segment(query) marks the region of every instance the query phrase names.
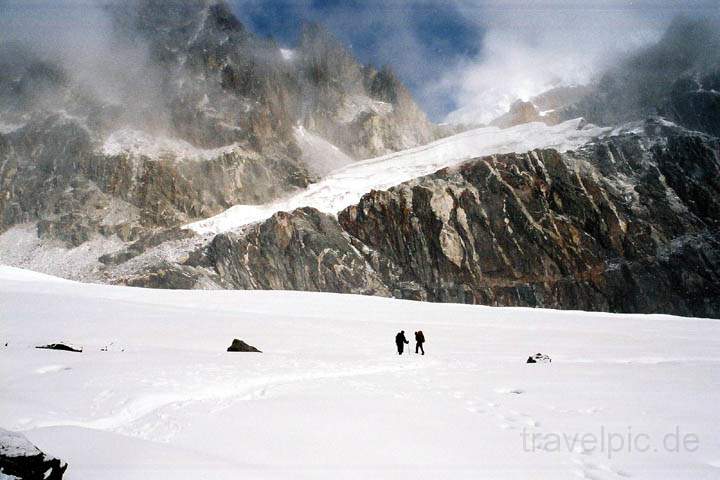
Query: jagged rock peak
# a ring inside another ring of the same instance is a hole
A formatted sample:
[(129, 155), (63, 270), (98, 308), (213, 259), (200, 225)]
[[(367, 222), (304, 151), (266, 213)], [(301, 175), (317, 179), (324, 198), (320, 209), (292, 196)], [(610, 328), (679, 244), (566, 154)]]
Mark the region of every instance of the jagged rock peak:
[(22, 127), (0, 135), (0, 155), (7, 158), (0, 170), (0, 232), (20, 223), (36, 222), (39, 237), (57, 239), (75, 247), (100, 235), (134, 243), (158, 228), (174, 227), (215, 214), (236, 203), (264, 203), (303, 188), (315, 179), (310, 159), (295, 136), (297, 126), (355, 158), (368, 158), (416, 146), (434, 139), (432, 127), (400, 82), (389, 70), (365, 70), (332, 34), (319, 25), (307, 25), (290, 62), (273, 41), (258, 37), (244, 27), (224, 0), (130, 0), (108, 4), (110, 26), (88, 72), (75, 72), (63, 59), (13, 55), (6, 46), (0, 46), (0, 112), (4, 123)]
[(369, 91), (372, 97), (376, 99), (394, 104), (398, 103), (399, 98), (407, 92), (390, 66), (386, 65), (378, 71), (371, 69), (366, 69), (366, 75), (368, 79), (369, 87)]
[(359, 93), (363, 91), (362, 69), (355, 58), (331, 32), (319, 24), (313, 22), (303, 23), (298, 49), (301, 56), (307, 78), (311, 84), (321, 87), (327, 87), (334, 86), (339, 87), (350, 92)]
[[(139, 35), (156, 43), (150, 47), (162, 47), (173, 52), (183, 51), (194, 46), (200, 46), (214, 50), (224, 45), (235, 45), (250, 41), (259, 43), (263, 41), (253, 36), (238, 19), (224, 0), (171, 0), (167, 1), (149, 0), (135, 0), (109, 7), (112, 14), (114, 26), (121, 32), (128, 36)], [(160, 60), (164, 59), (164, 55), (158, 55)]]

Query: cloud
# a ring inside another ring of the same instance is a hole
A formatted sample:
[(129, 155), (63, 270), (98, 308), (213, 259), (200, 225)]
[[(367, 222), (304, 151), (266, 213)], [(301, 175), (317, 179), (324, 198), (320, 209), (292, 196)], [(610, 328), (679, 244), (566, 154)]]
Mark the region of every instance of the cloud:
[(447, 96), (425, 95), (427, 87), (444, 76), (447, 70), (467, 58), (477, 55), (482, 47), (483, 29), (460, 12), (458, 3), (443, 0), (341, 1), (296, 0), (285, 1), (235, 0), (233, 4), (238, 15), (255, 32), (272, 36), (287, 46), (295, 46), (302, 21), (314, 21), (322, 24), (337, 36), (362, 63), (380, 66), (389, 65), (412, 91), (423, 108), (435, 117), (441, 116), (452, 107)]
[(390, 64), (409, 87), (422, 107), (436, 120), (442, 119), (486, 122), (505, 110), (514, 99), (532, 96), (554, 85), (586, 82), (620, 56), (658, 39), (672, 18), (680, 13), (696, 16), (718, 15), (715, 0), (638, 0), (633, 2), (617, 0), (444, 0), (343, 1), (297, 0), (282, 1), (236, 0), (236, 10), (250, 27), (273, 35), (292, 45), (300, 20), (314, 20), (324, 24), (352, 49), (361, 61), (377, 65)]
[[(719, 16), (715, 0), (639, 0), (634, 2), (608, 0), (546, 0), (228, 0), (244, 24), (261, 35), (272, 35), (283, 46), (294, 47), (302, 21), (316, 21), (325, 25), (363, 62), (377, 66), (390, 65), (413, 93), (419, 104), (437, 121), (485, 122), (505, 110), (514, 99), (530, 97), (554, 85), (586, 82), (622, 55), (659, 38), (672, 17), (680, 13), (696, 16)], [(12, 41), (31, 46), (35, 55), (58, 61), (91, 92), (114, 104), (139, 104), (143, 101), (159, 98), (160, 74), (153, 69), (143, 42), (119, 41), (114, 35), (104, 6), (122, 0), (0, 0), (0, 45)]]
[(144, 42), (116, 34), (109, 7), (118, 3), (105, 0), (29, 0), (25, 1), (7, 1), (1, 6), (4, 13), (0, 18), (0, 45), (12, 45), (15, 64), (26, 68), (38, 61), (59, 67), (83, 95), (117, 106), (122, 110), (125, 121), (158, 122), (163, 115), (161, 73), (151, 62), (147, 46)]
[(469, 16), (475, 16), (486, 28), (484, 47), (478, 56), (468, 60), (446, 75), (438, 84), (436, 95), (451, 94), (458, 108), (447, 116), (447, 121), (467, 123), (486, 123), (506, 111), (512, 102), (518, 99), (526, 100), (554, 86), (588, 83), (597, 74), (624, 54), (657, 40), (660, 36), (668, 19), (656, 19), (641, 10), (631, 10), (609, 6), (605, 8), (580, 8), (565, 2), (551, 2), (558, 5), (546, 5), (532, 9), (494, 8), (490, 5), (466, 6), (463, 11)]

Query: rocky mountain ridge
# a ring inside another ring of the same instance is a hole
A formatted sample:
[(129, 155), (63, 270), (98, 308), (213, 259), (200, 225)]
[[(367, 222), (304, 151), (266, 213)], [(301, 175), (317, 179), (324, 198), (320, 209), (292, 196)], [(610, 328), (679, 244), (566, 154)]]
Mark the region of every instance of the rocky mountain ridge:
[(238, 231), (219, 234), (202, 241), (181, 262), (157, 264), (118, 280), (129, 285), (174, 288), (291, 289), (379, 295), (418, 300), (626, 312), (659, 312), (700, 316), (720, 316), (720, 225), (717, 178), (720, 173), (720, 141), (658, 120), (637, 124), (574, 151), (539, 150), (479, 158), (385, 190), (369, 192), (358, 204), (339, 212), (337, 218), (308, 208), (274, 214), (271, 218)]

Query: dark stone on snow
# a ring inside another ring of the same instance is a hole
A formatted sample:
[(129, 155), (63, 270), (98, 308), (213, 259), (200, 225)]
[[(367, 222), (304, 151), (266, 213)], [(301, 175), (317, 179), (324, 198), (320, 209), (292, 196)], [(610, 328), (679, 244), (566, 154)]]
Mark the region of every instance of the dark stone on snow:
[(0, 472), (12, 478), (18, 478), (24, 480), (61, 480), (67, 467), (67, 463), (47, 455), (41, 451), (20, 433), (0, 429)]
[(551, 358), (547, 355), (539, 353), (536, 354), (528, 357), (526, 363), (550, 363), (552, 362)]
[(65, 351), (76, 352), (82, 352), (82, 347), (77, 347), (70, 345), (62, 343), (54, 343), (46, 345), (36, 346), (36, 348), (41, 349), (48, 349)]
[(229, 352), (250, 352), (263, 353), (255, 347), (248, 344), (243, 341), (238, 339), (234, 339), (231, 345), (227, 350)]

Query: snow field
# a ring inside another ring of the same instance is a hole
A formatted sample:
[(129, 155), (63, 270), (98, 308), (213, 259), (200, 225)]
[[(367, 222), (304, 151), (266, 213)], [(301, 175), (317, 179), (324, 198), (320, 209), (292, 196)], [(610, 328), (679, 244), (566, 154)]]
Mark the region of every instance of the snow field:
[[(22, 431), (40, 448), (69, 462), (68, 479), (201, 478), (338, 478), (649, 479), (716, 479), (720, 473), (720, 441), (717, 435), (720, 369), (720, 322), (658, 315), (625, 315), (424, 303), (360, 296), (299, 292), (233, 291), (161, 291), (76, 283), (8, 267), (0, 267), (0, 371), (4, 382), (0, 395), (0, 427)], [(591, 448), (572, 439), (584, 434), (597, 439), (629, 432), (648, 436), (648, 452)], [(394, 350), (394, 334), (402, 328), (411, 340), (414, 329), (422, 329), (428, 339), (425, 356), (398, 356)], [(666, 449), (662, 439), (679, 429), (681, 436), (697, 435), (697, 448)], [(63, 340), (84, 346), (83, 354), (36, 349), (35, 345)], [(224, 352), (234, 337), (263, 349), (262, 355)], [(553, 356), (553, 364), (525, 365), (526, 357), (539, 351)], [(552, 447), (553, 435), (565, 435), (562, 446)]]

